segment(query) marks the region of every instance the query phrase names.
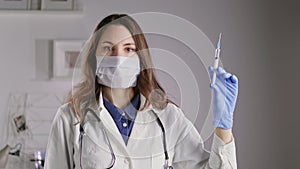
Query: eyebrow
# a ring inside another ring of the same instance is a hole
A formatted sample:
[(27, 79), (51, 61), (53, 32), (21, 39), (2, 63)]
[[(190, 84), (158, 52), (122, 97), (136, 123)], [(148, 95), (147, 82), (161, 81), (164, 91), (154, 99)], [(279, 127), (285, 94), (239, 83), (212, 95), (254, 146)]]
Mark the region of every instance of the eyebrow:
[(127, 43), (123, 44), (123, 46), (130, 45), (135, 45), (135, 43)]
[[(123, 44), (123, 46), (131, 45), (135, 45), (135, 43), (127, 43)], [(113, 45), (113, 43), (108, 41), (105, 41), (101, 43), (108, 43), (112, 45)]]

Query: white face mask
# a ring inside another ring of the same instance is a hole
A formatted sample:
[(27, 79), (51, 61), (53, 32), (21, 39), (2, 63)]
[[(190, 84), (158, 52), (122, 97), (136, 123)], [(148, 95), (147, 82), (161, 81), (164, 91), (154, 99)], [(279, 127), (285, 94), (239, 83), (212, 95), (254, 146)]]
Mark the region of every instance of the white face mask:
[(115, 56), (96, 56), (97, 60), (97, 67), (96, 71), (97, 81), (98, 83), (106, 86), (112, 88), (127, 88), (136, 86), (137, 76), (139, 75), (140, 71), (140, 67), (139, 58), (137, 57)]

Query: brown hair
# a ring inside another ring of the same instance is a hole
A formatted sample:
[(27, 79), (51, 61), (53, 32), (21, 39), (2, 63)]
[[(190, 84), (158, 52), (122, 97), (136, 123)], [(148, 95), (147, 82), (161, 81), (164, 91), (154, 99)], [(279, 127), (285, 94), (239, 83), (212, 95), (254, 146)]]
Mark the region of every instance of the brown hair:
[(90, 105), (95, 105), (99, 102), (99, 98), (100, 90), (102, 85), (98, 83), (95, 77), (96, 67), (96, 50), (101, 36), (104, 30), (110, 25), (122, 25), (126, 27), (131, 34), (136, 46), (138, 55), (140, 60), (140, 65), (141, 71), (137, 79), (137, 84), (134, 88), (134, 92), (137, 93), (139, 92), (146, 97), (145, 103), (140, 110), (142, 110), (148, 107), (150, 103), (156, 108), (163, 109), (168, 102), (173, 102), (168, 99), (164, 90), (158, 82), (155, 76), (151, 59), (150, 54), (146, 40), (143, 33), (141, 29), (135, 20), (131, 17), (125, 14), (113, 14), (104, 18), (96, 27), (91, 37), (89, 44), (87, 44), (87, 53), (83, 59), (82, 71), (83, 77), (83, 81), (76, 85), (69, 93), (66, 99), (66, 103), (70, 103), (71, 108), (74, 112), (79, 118), (81, 123), (84, 119), (83, 111)]

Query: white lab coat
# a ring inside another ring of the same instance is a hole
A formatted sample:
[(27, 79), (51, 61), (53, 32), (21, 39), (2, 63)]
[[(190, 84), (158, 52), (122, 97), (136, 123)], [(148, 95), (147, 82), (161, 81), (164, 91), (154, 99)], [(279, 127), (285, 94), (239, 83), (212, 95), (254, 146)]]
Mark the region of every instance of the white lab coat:
[[(149, 111), (153, 111), (158, 114), (165, 128), (166, 132), (167, 147), (170, 158), (170, 162), (175, 169), (237, 169), (236, 160), (235, 145), (234, 141), (226, 145), (218, 136), (214, 135), (211, 152), (205, 151), (202, 139), (193, 124), (186, 118), (181, 109), (170, 102), (164, 110), (155, 110), (151, 105), (143, 111), (138, 111), (127, 146), (124, 142), (122, 137), (109, 113), (103, 105), (102, 98), (102, 94), (100, 94), (100, 101), (97, 116), (101, 119), (100, 123), (92, 113), (87, 113), (85, 122), (83, 126), (85, 133), (82, 145), (82, 169), (102, 169), (108, 167), (112, 158), (109, 148), (101, 126), (105, 127), (116, 157), (114, 169), (159, 169), (163, 168), (165, 157), (163, 151), (162, 131), (157, 122), (154, 115)], [(53, 122), (49, 137), (46, 153), (45, 169), (80, 169), (79, 136), (80, 132), (79, 125), (73, 125), (77, 120), (74, 114), (70, 109), (69, 104), (64, 104), (58, 110)], [(145, 101), (145, 97), (141, 94), (141, 107)]]

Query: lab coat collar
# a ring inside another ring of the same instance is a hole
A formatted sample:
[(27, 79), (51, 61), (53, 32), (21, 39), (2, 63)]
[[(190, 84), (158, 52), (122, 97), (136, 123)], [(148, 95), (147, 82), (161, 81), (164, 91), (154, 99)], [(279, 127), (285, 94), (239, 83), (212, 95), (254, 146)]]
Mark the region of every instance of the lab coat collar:
[[(115, 145), (121, 149), (115, 149), (115, 154), (121, 154), (125, 156), (129, 156), (126, 146), (122, 137), (113, 119), (103, 104), (103, 100), (102, 93), (100, 91), (98, 107), (97, 105), (90, 105), (88, 108), (95, 112), (93, 113), (86, 113), (83, 128), (84, 126), (85, 134), (86, 134), (100, 147), (101, 147), (98, 135), (96, 132), (100, 130), (105, 129), (107, 134), (113, 145), (114, 146)], [(95, 123), (96, 118), (100, 122)]]
[[(98, 106), (96, 105), (90, 105), (88, 108), (92, 109), (95, 113), (94, 112), (94, 116), (97, 116), (97, 119), (100, 120), (103, 125), (107, 131), (108, 134), (113, 136), (122, 146), (126, 151), (126, 146), (120, 133), (113, 119), (108, 111), (105, 107), (103, 103), (103, 98), (102, 91), (101, 89), (99, 96), (99, 101)], [(140, 110), (143, 107), (146, 100), (145, 96), (140, 93), (140, 103), (139, 111), (137, 111), (136, 117), (135, 119), (135, 123), (144, 124), (155, 121), (156, 119), (150, 111), (152, 111), (156, 113), (160, 113), (156, 109), (155, 110), (151, 104), (150, 103), (148, 107), (141, 111)], [(95, 121), (95, 117), (93, 117), (91, 113), (87, 114), (86, 115), (84, 124), (85, 123), (86, 123), (91, 120), (91, 121)], [(137, 131), (134, 130), (135, 126), (134, 124), (132, 131), (131, 136), (135, 135)]]
[[(140, 104), (139, 109), (137, 112), (136, 119), (135, 117), (135, 122), (143, 123), (147, 123), (157, 119), (149, 112), (151, 111), (159, 115), (161, 111), (162, 110), (155, 109), (150, 103), (148, 107), (143, 110), (140, 110), (144, 105), (146, 101), (146, 97), (140, 93)], [(110, 115), (108, 111), (105, 107), (103, 103), (103, 99), (102, 90), (100, 90), (99, 98), (99, 102), (98, 105), (91, 105), (87, 108), (93, 109), (92, 110), (97, 113), (95, 114), (99, 120), (105, 120), (114, 123), (108, 123), (111, 125), (115, 123), (114, 122)], [(117, 128), (116, 129), (118, 132)]]
[[(142, 112), (146, 112), (152, 110), (157, 113), (158, 113), (157, 110), (156, 111), (150, 103), (149, 106), (143, 110), (141, 112), (140, 110), (144, 105), (146, 101), (146, 97), (140, 93), (139, 92), (140, 96), (140, 104), (138, 113)], [(97, 110), (98, 109), (101, 113), (101, 110), (105, 109), (105, 107), (103, 103), (103, 99), (102, 90), (100, 90), (99, 98), (99, 102)]]
[(134, 96), (134, 97), (128, 105), (123, 109), (121, 109), (117, 107), (105, 98), (103, 98), (103, 103), (104, 105), (111, 115), (113, 117), (114, 121), (120, 122), (123, 117), (124, 119), (124, 113), (126, 114), (126, 118), (132, 121), (135, 119), (137, 111), (140, 101), (140, 94), (138, 94)]

